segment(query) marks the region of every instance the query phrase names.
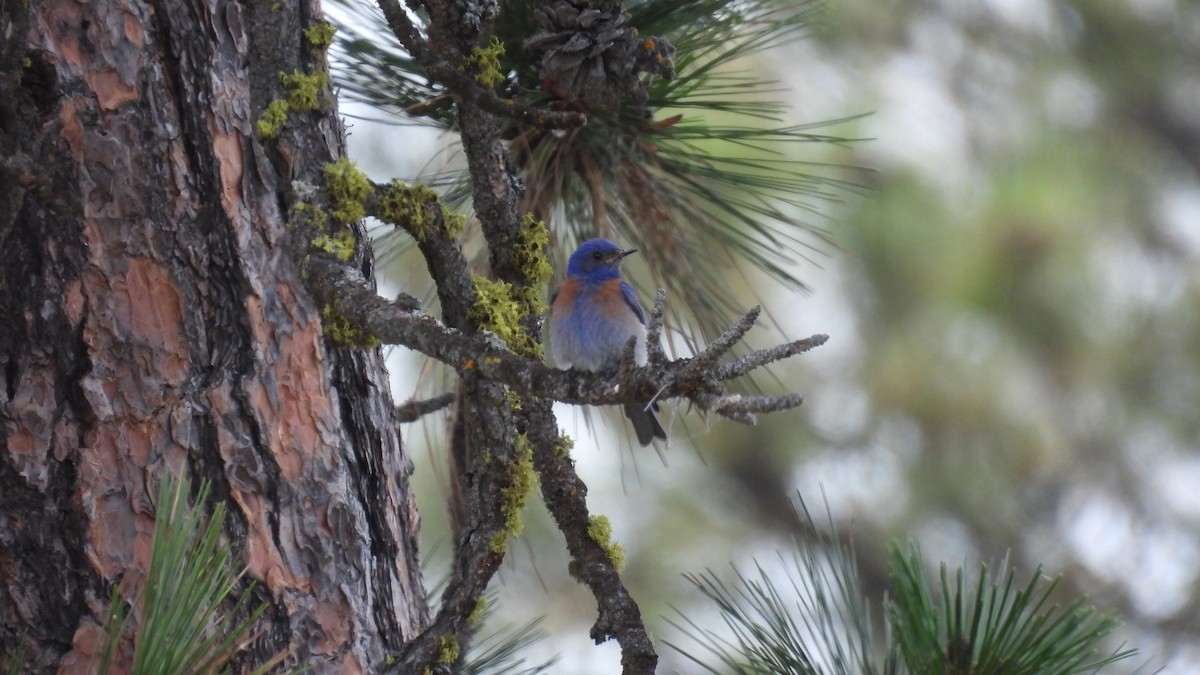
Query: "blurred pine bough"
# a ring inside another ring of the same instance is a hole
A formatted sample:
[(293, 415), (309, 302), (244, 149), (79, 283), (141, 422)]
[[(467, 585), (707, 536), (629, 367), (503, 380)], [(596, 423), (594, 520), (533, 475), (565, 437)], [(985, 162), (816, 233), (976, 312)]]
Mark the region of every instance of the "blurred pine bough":
[(758, 563), (750, 576), (734, 567), (731, 581), (711, 571), (685, 577), (719, 608), (724, 630), (701, 626), (679, 612), (679, 620), (671, 622), (692, 644), (667, 643), (676, 651), (708, 673), (827, 675), (1063, 675), (1094, 672), (1137, 655), (1136, 649), (1105, 649), (1106, 641), (1121, 623), (1078, 598), (1059, 606), (1053, 596), (1059, 579), (1046, 579), (1039, 564), (1024, 585), (1018, 585), (1017, 576), (1007, 557), (993, 570), (982, 564), (973, 583), (962, 566), (952, 573), (941, 563), (936, 595), (926, 580), (926, 565), (917, 542), (890, 545), (889, 566), (895, 598), (883, 598), (885, 628), (880, 638), (860, 586), (858, 567), (853, 550), (840, 543), (830, 521), (830, 534), (818, 534), (806, 510), (807, 527), (790, 558), (780, 554), (784, 580)]

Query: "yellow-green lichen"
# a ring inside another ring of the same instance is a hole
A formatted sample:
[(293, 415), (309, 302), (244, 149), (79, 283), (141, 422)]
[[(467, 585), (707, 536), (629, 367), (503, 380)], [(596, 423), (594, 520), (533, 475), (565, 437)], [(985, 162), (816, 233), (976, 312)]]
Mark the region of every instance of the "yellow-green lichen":
[(505, 52), (504, 44), (493, 35), (487, 46), (478, 46), (473, 49), (470, 55), (465, 58), (465, 65), (470, 68), (476, 81), (488, 88), (494, 88), (505, 80), (505, 75), (501, 67), (500, 58)]
[(478, 276), (473, 277), (476, 294), (476, 302), (468, 311), (468, 317), (480, 327), (496, 334), (515, 353), (538, 359), (542, 359), (542, 347), (520, 323), (523, 318), (530, 315), (529, 304), (515, 299), (513, 285), (501, 280), (494, 280)]
[(614, 568), (619, 571), (623, 568), (625, 560), (623, 548), (620, 544), (612, 541), (612, 530), (610, 520), (604, 515), (593, 515), (588, 517), (588, 534), (605, 552)]
[(297, 70), (290, 73), (280, 73), (279, 77), (281, 82), (288, 91), (288, 100), (291, 110), (300, 111), (317, 109), (321, 105), (322, 94), (329, 83), (329, 73), (321, 69), (309, 75)]
[(378, 338), (356, 327), (332, 305), (326, 305), (322, 310), (322, 322), (324, 335), (331, 340), (340, 344), (357, 349), (367, 349), (377, 346), (379, 342)]
[(482, 597), (477, 598), (474, 607), (468, 617), (468, 622), (477, 625), (483, 622), (487, 608), (487, 598), (480, 596)]
[(508, 539), (508, 533), (504, 530), (500, 530), (494, 533), (493, 533), (489, 540), (489, 551), (495, 554), (503, 554), (507, 551)]
[(549, 232), (544, 223), (527, 214), (523, 221), (514, 250), (514, 262), (528, 282), (516, 287), (504, 281), (475, 277), (476, 302), (467, 314), (481, 328), (491, 331), (501, 338), (514, 353), (541, 360), (543, 352), (541, 343), (533, 338), (529, 329), (521, 322), (531, 317), (540, 317), (546, 310), (546, 288), (553, 271), (545, 252), (549, 241)]
[(425, 205), (428, 201), (437, 199), (437, 193), (425, 186), (407, 184), (394, 178), (379, 194), (379, 217), (386, 222), (405, 228), (418, 241), (423, 241), (430, 235), (425, 212)]
[(522, 433), (517, 436), (514, 451), (514, 458), (508, 469), (506, 483), (501, 489), (501, 510), (504, 520), (504, 529), (494, 533), (489, 542), (489, 549), (495, 553), (502, 553), (506, 550), (509, 537), (519, 537), (523, 529), (522, 512), (526, 504), (529, 494), (536, 482), (536, 476), (532, 463), (532, 445), (527, 435)]
[(569, 437), (565, 435), (560, 435), (555, 439), (554, 446), (554, 450), (557, 457), (561, 459), (569, 457), (570, 453), (574, 446), (573, 440)]
[(343, 262), (348, 262), (354, 255), (357, 243), (353, 233), (348, 230), (344, 230), (336, 235), (322, 235), (315, 238), (311, 243), (313, 247), (331, 254)]
[(443, 664), (450, 664), (454, 663), (458, 660), (460, 653), (460, 646), (456, 637), (452, 635), (443, 635), (439, 637), (439, 648), (437, 658), (437, 662)]
[(528, 315), (540, 316), (546, 311), (546, 289), (554, 271), (547, 255), (550, 236), (549, 230), (543, 221), (537, 219), (530, 213), (526, 213), (523, 219), (519, 237), (519, 242), (514, 251), (515, 262), (529, 283), (523, 290), (518, 299), (526, 305), (525, 309)]
[(269, 103), (256, 124), (256, 131), (262, 139), (273, 139), (277, 137), (292, 111), (314, 110), (318, 108), (322, 99), (322, 93), (329, 84), (329, 73), (322, 70), (309, 75), (298, 71), (290, 73), (279, 73), (280, 80), (287, 91), (287, 98), (277, 99)]
[(461, 233), (465, 226), (465, 216), (459, 213), (455, 212), (444, 206), (443, 207), (443, 225), (446, 235), (450, 239), (456, 239)]
[(283, 126), (287, 121), (290, 108), (288, 101), (284, 99), (278, 99), (271, 102), (260, 117), (256, 124), (256, 130), (259, 136), (264, 139), (273, 139), (277, 137)]
[(324, 173), (327, 188), (334, 203), (333, 218), (339, 223), (347, 223), (361, 219), (365, 216), (364, 202), (372, 189), (370, 180), (348, 158), (344, 157), (324, 167)]
[(287, 223), (289, 228), (300, 228), (306, 231), (322, 231), (328, 222), (329, 217), (327, 213), (321, 209), (306, 202), (298, 201), (291, 207), (291, 215)]
[(518, 537), (523, 529), (521, 514), (535, 481), (535, 475), (532, 465), (532, 446), (526, 434), (518, 434), (514, 448), (515, 456), (508, 478), (507, 484), (501, 489), (502, 505), (502, 513), (505, 519), (505, 529), (513, 537)]
[(505, 393), (510, 410), (517, 412), (522, 411), (522, 403), (520, 395), (515, 391), (510, 388), (506, 388)]
[(322, 20), (315, 23), (303, 31), (305, 38), (314, 48), (324, 51), (332, 44), (336, 29), (331, 22)]

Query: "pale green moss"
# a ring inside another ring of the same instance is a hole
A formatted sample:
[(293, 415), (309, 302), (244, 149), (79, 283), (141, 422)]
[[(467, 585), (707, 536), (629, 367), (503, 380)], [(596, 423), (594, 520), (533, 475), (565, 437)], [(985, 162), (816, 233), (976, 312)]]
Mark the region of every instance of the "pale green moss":
[(506, 553), (508, 544), (508, 533), (504, 530), (500, 530), (492, 534), (489, 540), (489, 551), (495, 554), (502, 554)]
[(322, 100), (322, 94), (329, 83), (329, 73), (322, 70), (309, 75), (298, 71), (290, 73), (279, 73), (280, 80), (287, 91), (287, 98), (273, 100), (266, 108), (256, 124), (256, 131), (261, 139), (275, 139), (286, 123), (291, 112), (318, 109)]
[(482, 596), (476, 599), (475, 605), (468, 617), (468, 622), (477, 625), (481, 623), (484, 619), (487, 607), (487, 599)]
[(355, 254), (357, 242), (352, 232), (344, 230), (338, 234), (332, 236), (328, 235), (322, 235), (315, 238), (311, 243), (313, 247), (331, 254), (343, 262), (348, 262)]
[(257, 122), (256, 129), (259, 136), (264, 139), (272, 139), (276, 138), (287, 121), (290, 107), (286, 99), (278, 99), (271, 102), (264, 111)]
[(517, 436), (515, 447), (515, 456), (508, 478), (508, 482), (501, 490), (502, 504), (501, 508), (505, 521), (505, 528), (508, 534), (515, 538), (519, 536), (523, 530), (523, 523), (521, 516), (529, 494), (535, 482), (535, 475), (532, 465), (532, 446), (526, 434), (522, 433)]
[(332, 44), (336, 29), (331, 22), (322, 20), (315, 23), (303, 31), (305, 37), (309, 44), (315, 48), (324, 51)]
[(289, 228), (301, 228), (306, 231), (323, 231), (328, 222), (329, 218), (327, 213), (321, 209), (305, 202), (298, 201), (291, 207), (291, 216), (287, 224)]
[(465, 65), (474, 71), (473, 76), (479, 83), (488, 88), (494, 88), (506, 79), (500, 63), (500, 57), (505, 54), (504, 44), (493, 35), (487, 46), (478, 46), (473, 49), (471, 54), (465, 59)]
[(504, 520), (504, 528), (494, 533), (489, 540), (489, 550), (500, 555), (506, 552), (509, 538), (519, 537), (523, 530), (522, 512), (527, 502), (529, 494), (538, 480), (532, 464), (532, 446), (526, 434), (522, 433), (517, 436), (514, 452), (514, 459), (508, 467), (506, 484), (501, 488), (501, 510)]
[(378, 338), (356, 327), (332, 305), (326, 305), (322, 310), (322, 322), (324, 335), (333, 341), (346, 346), (358, 349), (367, 349), (377, 346), (379, 342)]
[(379, 193), (379, 217), (386, 222), (405, 228), (419, 241), (423, 241), (430, 235), (424, 208), (426, 203), (437, 198), (436, 192), (426, 186), (406, 184), (398, 179), (394, 179)]
[(512, 352), (533, 358), (542, 359), (542, 347), (521, 324), (521, 320), (529, 314), (528, 303), (519, 301), (515, 298), (512, 285), (501, 280), (494, 280), (478, 276), (473, 276), (476, 293), (476, 302), (468, 311), (468, 316), (480, 327), (494, 333), (503, 340)]
[(336, 222), (344, 224), (361, 219), (365, 216), (364, 202), (372, 190), (371, 182), (348, 158), (344, 157), (324, 167), (324, 173), (327, 188), (334, 203), (333, 216)]
[(322, 101), (322, 95), (329, 82), (329, 73), (321, 69), (309, 75), (297, 70), (290, 73), (279, 73), (279, 79), (288, 92), (288, 100), (291, 110), (297, 111), (314, 110), (318, 108)]
[(509, 388), (506, 388), (505, 393), (510, 410), (517, 412), (522, 411), (522, 402), (519, 394), (515, 391)]
[(609, 519), (602, 515), (594, 515), (588, 517), (588, 534), (604, 551), (615, 569), (619, 571), (623, 568), (625, 561), (623, 547), (618, 543), (612, 541), (612, 528)]
[(446, 236), (451, 239), (456, 239), (462, 232), (465, 226), (466, 219), (464, 215), (453, 211), (443, 205), (443, 220)]
[(443, 635), (439, 637), (439, 649), (437, 657), (437, 663), (450, 664), (454, 663), (458, 660), (461, 650), (460, 645), (456, 637), (452, 635)]
[(542, 316), (546, 309), (546, 289), (553, 272), (546, 253), (549, 242), (549, 231), (543, 222), (528, 214), (523, 219), (514, 252), (515, 264), (529, 283), (517, 287), (502, 281), (475, 277), (476, 302), (468, 314), (479, 326), (498, 335), (514, 353), (533, 358), (542, 359), (542, 346), (522, 323), (526, 318)]
[(574, 442), (570, 437), (563, 435), (559, 435), (554, 442), (554, 449), (556, 456), (561, 459), (569, 457), (570, 453), (574, 446)]
[(524, 289), (519, 299), (526, 305), (525, 309), (528, 315), (541, 316), (546, 310), (546, 290), (553, 273), (553, 268), (547, 255), (550, 233), (544, 222), (535, 218), (531, 213), (526, 213), (523, 219), (519, 242), (514, 251), (517, 265), (529, 283)]

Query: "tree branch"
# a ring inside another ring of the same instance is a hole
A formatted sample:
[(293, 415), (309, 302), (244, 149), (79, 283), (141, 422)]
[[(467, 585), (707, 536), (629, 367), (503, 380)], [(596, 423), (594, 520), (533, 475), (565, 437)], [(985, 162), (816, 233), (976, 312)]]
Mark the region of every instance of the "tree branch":
[(652, 366), (663, 366), (668, 360), (662, 345), (661, 338), (665, 308), (666, 289), (657, 289), (650, 319), (647, 328), (647, 346), (648, 364)]
[(653, 673), (658, 662), (653, 644), (643, 624), (639, 608), (621, 581), (617, 567), (604, 543), (596, 541), (591, 534), (592, 519), (586, 504), (587, 485), (577, 476), (567, 445), (560, 439), (549, 401), (542, 398), (529, 412), (534, 465), (539, 475), (543, 500), (565, 538), (572, 561), (571, 572), (592, 591), (598, 606), (598, 617), (589, 634), (597, 645), (614, 637), (622, 648), (622, 669), (627, 673)]
[(429, 315), (401, 307), (375, 294), (354, 271), (325, 256), (313, 255), (301, 263), (303, 272), (309, 278), (311, 291), (324, 303), (333, 303), (350, 322), (385, 343), (406, 346), (485, 380), (513, 387), (525, 394), (574, 404), (605, 405), (643, 402), (654, 399), (685, 398), (703, 410), (743, 423), (755, 423), (756, 415), (799, 407), (803, 399), (797, 394), (767, 395), (742, 395), (729, 393), (721, 383), (745, 374), (761, 366), (808, 351), (825, 343), (829, 337), (821, 334), (770, 348), (754, 351), (727, 363), (716, 362), (754, 323), (758, 313), (752, 310), (738, 319), (712, 344), (695, 357), (667, 361), (662, 364), (626, 368), (618, 374), (559, 370), (500, 348), (484, 335), (470, 335), (448, 327)]
[(484, 87), (473, 78), (452, 65), (438, 53), (431, 43), (424, 38), (410, 20), (402, 5), (396, 0), (377, 0), (391, 30), (404, 47), (422, 67), (429, 78), (443, 84), (463, 103), (473, 105), (491, 114), (511, 118), (532, 126), (547, 129), (566, 129), (580, 127), (587, 123), (587, 116), (573, 111), (557, 111), (538, 108), (500, 97), (493, 91)]
[(443, 409), (454, 403), (456, 395), (451, 393), (424, 400), (411, 400), (403, 404), (396, 406), (397, 419), (401, 422), (412, 422), (423, 416)]

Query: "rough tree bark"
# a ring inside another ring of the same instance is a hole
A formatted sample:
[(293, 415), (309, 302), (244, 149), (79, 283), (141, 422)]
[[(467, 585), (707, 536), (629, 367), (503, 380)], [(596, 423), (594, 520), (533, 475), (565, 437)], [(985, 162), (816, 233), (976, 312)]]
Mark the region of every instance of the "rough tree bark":
[[(379, 352), (344, 349), (323, 340), (319, 309), (301, 287), (285, 244), (287, 195), (295, 181), (319, 185), (322, 167), (343, 152), (343, 133), (327, 86), (315, 111), (296, 111), (277, 140), (266, 144), (255, 134), (255, 122), (270, 102), (288, 96), (279, 74), (323, 70), (324, 53), (301, 33), (320, 19), (316, 3), (291, 0), (116, 0), (112, 2), (2, 0), (0, 9), (0, 534), (0, 654), (23, 653), (23, 672), (85, 672), (103, 637), (100, 628), (113, 584), (123, 576), (131, 593), (145, 572), (154, 520), (156, 473), (165, 468), (212, 480), (215, 498), (232, 502), (225, 529), (259, 584), (257, 594), (269, 604), (251, 660), (290, 648), (289, 662), (335, 672), (374, 671), (428, 620), (416, 562), (417, 515), (409, 487), (410, 464), (402, 448)], [(360, 250), (353, 262), (370, 279), (369, 256)]]

